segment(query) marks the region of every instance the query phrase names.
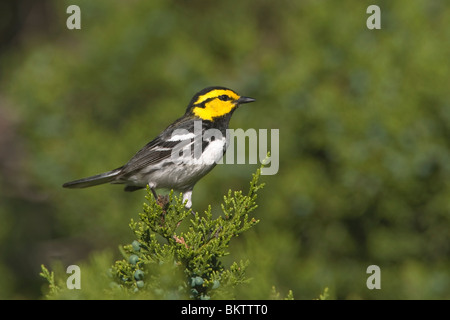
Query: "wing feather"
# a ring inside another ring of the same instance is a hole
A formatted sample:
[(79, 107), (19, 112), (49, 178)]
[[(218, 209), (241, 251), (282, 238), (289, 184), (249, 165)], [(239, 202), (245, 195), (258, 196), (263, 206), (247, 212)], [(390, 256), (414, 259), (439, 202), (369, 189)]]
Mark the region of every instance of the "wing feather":
[(172, 133), (177, 129), (184, 129), (190, 132), (194, 133), (194, 122), (192, 118), (188, 117), (182, 117), (168, 127), (157, 137), (146, 145), (131, 158), (122, 168), (121, 175), (129, 175), (146, 167), (155, 165), (171, 157), (174, 147), (181, 143), (185, 145), (193, 142), (192, 135), (187, 135), (188, 139), (184, 140), (180, 140), (180, 136), (178, 134), (176, 140), (170, 141), (172, 137)]

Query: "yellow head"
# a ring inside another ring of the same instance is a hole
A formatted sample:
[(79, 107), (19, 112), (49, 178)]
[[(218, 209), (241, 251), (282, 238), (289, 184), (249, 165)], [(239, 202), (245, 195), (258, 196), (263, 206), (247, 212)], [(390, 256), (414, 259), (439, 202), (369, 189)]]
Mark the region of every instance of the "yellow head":
[(230, 89), (222, 87), (208, 87), (199, 92), (194, 96), (186, 111), (200, 118), (203, 120), (212, 121), (227, 115), (231, 115), (234, 110), (241, 104), (255, 101), (255, 99), (238, 95), (237, 93)]

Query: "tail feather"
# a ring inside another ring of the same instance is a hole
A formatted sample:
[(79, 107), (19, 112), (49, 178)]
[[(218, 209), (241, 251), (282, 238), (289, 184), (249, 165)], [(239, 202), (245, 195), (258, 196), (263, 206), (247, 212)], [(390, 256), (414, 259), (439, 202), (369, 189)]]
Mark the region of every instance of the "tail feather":
[(84, 188), (98, 185), (114, 181), (121, 171), (122, 167), (114, 170), (96, 175), (89, 177), (64, 183), (63, 186), (65, 188)]

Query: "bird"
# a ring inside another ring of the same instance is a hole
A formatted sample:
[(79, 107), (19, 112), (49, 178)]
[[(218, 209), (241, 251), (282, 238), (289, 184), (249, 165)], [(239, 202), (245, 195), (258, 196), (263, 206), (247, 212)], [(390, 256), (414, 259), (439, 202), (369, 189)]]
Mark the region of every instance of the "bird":
[(194, 95), (187, 107), (184, 115), (177, 119), (141, 149), (124, 165), (113, 170), (88, 177), (64, 183), (63, 188), (84, 188), (108, 183), (125, 185), (124, 191), (134, 191), (149, 187), (154, 197), (158, 199), (155, 189), (171, 189), (182, 193), (184, 206), (188, 209), (192, 207), (192, 194), (195, 184), (215, 167), (217, 163), (224, 155), (229, 144), (226, 133), (232, 115), (240, 105), (252, 102), (256, 99), (237, 94), (234, 90), (219, 85), (205, 88)]

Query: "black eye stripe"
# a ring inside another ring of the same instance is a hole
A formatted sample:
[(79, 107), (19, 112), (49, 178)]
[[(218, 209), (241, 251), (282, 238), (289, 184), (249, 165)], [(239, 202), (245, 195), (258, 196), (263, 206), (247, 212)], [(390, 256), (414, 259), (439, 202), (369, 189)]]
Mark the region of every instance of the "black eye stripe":
[(195, 104), (194, 106), (202, 108), (205, 108), (207, 103), (215, 99), (216, 98), (208, 98), (208, 99), (204, 101), (199, 104)]
[(198, 104), (194, 104), (194, 106), (202, 108), (205, 108), (207, 103), (215, 99), (218, 99), (222, 101), (229, 101), (233, 99), (229, 96), (224, 94), (225, 95), (216, 96), (218, 97), (209, 98), (202, 102)]

